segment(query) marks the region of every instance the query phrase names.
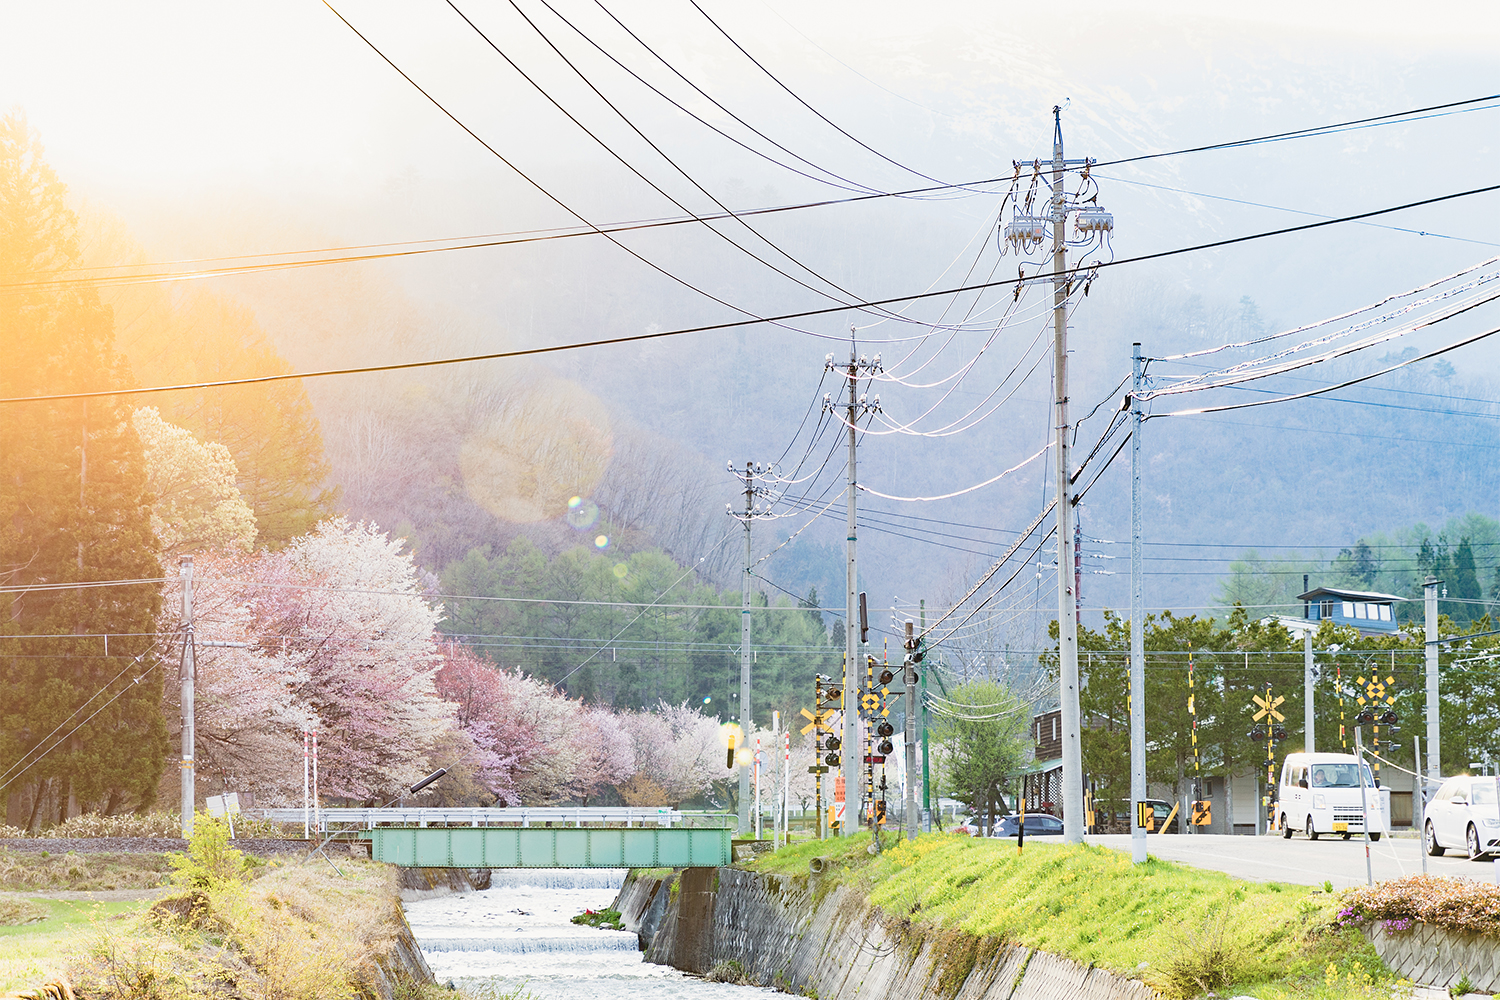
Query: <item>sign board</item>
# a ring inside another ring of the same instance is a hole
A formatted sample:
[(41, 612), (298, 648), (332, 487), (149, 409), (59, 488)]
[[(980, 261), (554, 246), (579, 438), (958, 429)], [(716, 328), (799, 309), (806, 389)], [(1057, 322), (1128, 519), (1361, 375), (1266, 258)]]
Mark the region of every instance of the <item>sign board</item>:
[(241, 814), (238, 793), (231, 792), (225, 795), (207, 797), (205, 804), (206, 810), (210, 816), (217, 818), (223, 817), (227, 814)]
[(1211, 825), (1211, 802), (1204, 800), (1195, 800), (1192, 804), (1192, 815), (1191, 824), (1197, 826), (1204, 826)]

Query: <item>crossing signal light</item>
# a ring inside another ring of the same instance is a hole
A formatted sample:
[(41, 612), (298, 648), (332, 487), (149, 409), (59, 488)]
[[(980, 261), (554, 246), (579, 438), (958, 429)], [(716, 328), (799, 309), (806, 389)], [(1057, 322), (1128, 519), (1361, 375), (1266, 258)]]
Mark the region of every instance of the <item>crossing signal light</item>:
[(892, 742), (886, 738), (880, 742), (877, 748), (879, 755), (888, 755), (892, 753), (894, 749)]
[(836, 736), (829, 736), (825, 744), (828, 750), (833, 751), (839, 750), (841, 746), (841, 739)]
[(877, 734), (882, 737), (890, 737), (894, 732), (894, 726), (887, 720), (882, 720), (877, 727)]
[(1388, 725), (1395, 725), (1399, 720), (1397, 715), (1394, 709), (1388, 709), (1380, 718), (1380, 723)]
[(836, 753), (828, 753), (825, 758), (825, 763), (831, 767), (837, 767), (840, 763), (840, 756)]
[(883, 669), (879, 676), (879, 680), (882, 685), (888, 685), (894, 681), (895, 674), (890, 669)]
[(1287, 739), (1287, 731), (1285, 727), (1277, 724), (1272, 731), (1272, 736), (1275, 741), (1279, 742)]
[(1254, 742), (1265, 742), (1267, 738), (1267, 732), (1265, 727), (1260, 725), (1255, 725), (1247, 735), (1250, 740)]

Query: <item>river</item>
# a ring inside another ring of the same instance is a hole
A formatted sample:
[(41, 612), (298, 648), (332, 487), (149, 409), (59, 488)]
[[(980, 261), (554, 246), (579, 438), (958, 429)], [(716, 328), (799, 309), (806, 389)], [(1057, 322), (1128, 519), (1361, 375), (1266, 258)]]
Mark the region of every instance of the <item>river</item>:
[(706, 982), (669, 968), (643, 962), (635, 933), (595, 929), (571, 924), (570, 918), (586, 909), (604, 909), (615, 900), (626, 873), (622, 870), (573, 870), (515, 869), (493, 871), (490, 889), (411, 902), (404, 905), (412, 930), (439, 983), (452, 981), (481, 997), (530, 996), (539, 1000), (751, 1000), (770, 991), (758, 988)]

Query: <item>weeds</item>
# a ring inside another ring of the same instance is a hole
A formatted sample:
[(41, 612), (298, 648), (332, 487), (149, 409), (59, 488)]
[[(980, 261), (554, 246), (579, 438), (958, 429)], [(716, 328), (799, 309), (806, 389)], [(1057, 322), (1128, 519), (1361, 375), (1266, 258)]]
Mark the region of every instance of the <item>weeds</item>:
[(1231, 934), (1225, 906), (1209, 911), (1197, 927), (1179, 932), (1171, 955), (1160, 967), (1152, 969), (1145, 978), (1149, 986), (1170, 1000), (1184, 1000), (1206, 993), (1216, 993), (1227, 985), (1255, 978), (1258, 963), (1255, 951)]
[(573, 916), (570, 921), (575, 924), (610, 930), (625, 930), (619, 910), (607, 909), (597, 911), (586, 909), (583, 913)]
[(751, 985), (747, 972), (742, 963), (732, 959), (716, 963), (704, 977), (708, 982), (725, 983), (740, 985)]

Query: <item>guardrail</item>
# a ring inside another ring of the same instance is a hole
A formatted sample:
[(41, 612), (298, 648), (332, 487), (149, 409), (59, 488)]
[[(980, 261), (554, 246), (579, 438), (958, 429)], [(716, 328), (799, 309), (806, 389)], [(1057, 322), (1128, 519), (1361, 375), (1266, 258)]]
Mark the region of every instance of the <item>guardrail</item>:
[(391, 807), (377, 808), (325, 807), (314, 811), (298, 808), (246, 809), (246, 816), (291, 824), (308, 822), (324, 833), (331, 827), (349, 829), (371, 829), (384, 826), (415, 827), (493, 827), (497, 826), (579, 828), (589, 825), (637, 827), (676, 827), (721, 828), (735, 818), (731, 813), (689, 813), (665, 808), (564, 806), (497, 808), (467, 807)]

